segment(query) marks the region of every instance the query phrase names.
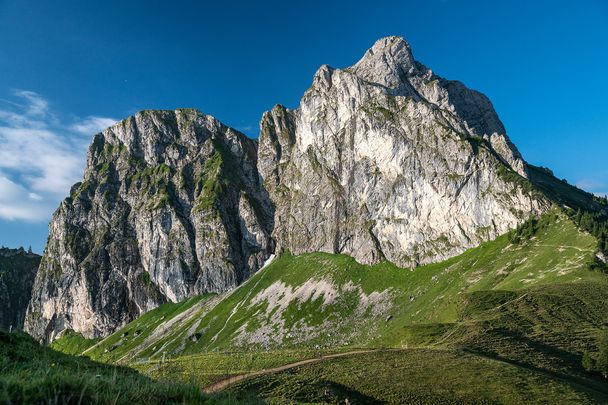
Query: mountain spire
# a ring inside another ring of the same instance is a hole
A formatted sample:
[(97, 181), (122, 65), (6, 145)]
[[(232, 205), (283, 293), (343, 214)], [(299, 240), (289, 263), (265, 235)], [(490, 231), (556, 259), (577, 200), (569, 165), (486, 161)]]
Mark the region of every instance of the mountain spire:
[(371, 82), (377, 83), (389, 87), (394, 87), (400, 85), (403, 77), (413, 70), (415, 61), (408, 43), (404, 38), (396, 36), (389, 36), (378, 40), (352, 68), (355, 74)]

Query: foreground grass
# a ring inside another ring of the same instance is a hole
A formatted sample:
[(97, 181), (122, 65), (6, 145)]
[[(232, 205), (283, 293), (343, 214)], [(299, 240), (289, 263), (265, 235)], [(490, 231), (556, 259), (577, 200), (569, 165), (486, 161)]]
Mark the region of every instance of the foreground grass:
[(457, 351), (418, 349), (378, 352), (333, 359), (300, 367), (285, 372), (257, 377), (238, 384), (228, 389), (236, 397), (257, 394), (271, 404), (300, 403), (343, 403), (346, 398), (352, 403), (406, 403), (423, 404), (456, 403), (600, 403), (608, 401), (608, 394), (574, 382), (557, 378), (542, 372), (523, 368), (503, 362)]
[[(236, 403), (229, 396), (211, 397), (203, 395), (197, 387), (175, 381), (155, 381), (129, 368), (100, 364), (83, 357), (70, 356), (39, 345), (35, 340), (23, 333), (6, 333), (0, 331), (0, 404), (29, 404), (34, 403), (47, 404), (171, 404)], [(248, 397), (244, 402), (256, 402)]]

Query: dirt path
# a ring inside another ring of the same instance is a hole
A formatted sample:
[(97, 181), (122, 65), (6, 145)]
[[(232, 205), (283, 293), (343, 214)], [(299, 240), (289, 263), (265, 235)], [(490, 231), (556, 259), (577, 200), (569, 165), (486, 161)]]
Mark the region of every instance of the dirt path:
[(203, 389), (204, 393), (211, 394), (216, 393), (238, 382), (251, 378), (263, 375), (281, 372), (297, 367), (330, 359), (335, 358), (358, 354), (374, 352), (381, 349), (370, 349), (368, 350), (359, 350), (333, 354), (325, 355), (319, 357), (303, 360), (296, 362), (273, 368), (260, 370), (254, 372), (232, 376), (221, 380)]

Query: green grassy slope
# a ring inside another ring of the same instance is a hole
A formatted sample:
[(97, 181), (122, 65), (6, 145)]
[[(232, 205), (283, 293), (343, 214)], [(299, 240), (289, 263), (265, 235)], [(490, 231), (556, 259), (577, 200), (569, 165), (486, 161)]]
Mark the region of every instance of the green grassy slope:
[[(242, 383), (230, 391), (237, 396), (258, 395), (272, 402), (285, 403), (292, 401), (335, 403), (340, 400), (435, 403), (449, 400), (516, 403), (542, 400), (580, 403), (608, 401), (608, 386), (600, 376), (585, 372), (580, 362), (586, 351), (594, 351), (600, 332), (608, 326), (608, 275), (592, 269), (599, 241), (578, 228), (565, 214), (556, 209), (538, 220), (451, 259), (412, 270), (399, 268), (387, 262), (371, 266), (362, 265), (348, 256), (317, 253), (294, 256), (285, 253), (228, 295), (196, 297), (180, 304), (167, 304), (145, 315), (83, 352), (94, 359), (127, 364), (157, 379), (182, 380), (204, 386), (227, 376), (265, 369), (327, 353), (363, 347), (398, 349), (355, 358), (337, 359)], [(396, 375), (385, 364), (396, 364)], [(435, 380), (442, 367), (441, 385)]]
[(157, 404), (186, 403), (190, 404), (209, 403), (228, 403), (228, 397), (209, 397), (202, 395), (197, 387), (177, 382), (157, 382), (129, 368), (97, 363), (85, 358), (67, 355), (42, 346), (24, 333), (7, 333), (0, 331), (0, 403), (7, 404), (35, 403), (46, 404)]
[[(547, 297), (562, 294), (569, 296), (572, 288), (584, 289), (585, 285), (601, 299), (606, 286), (606, 278), (602, 273), (589, 271), (589, 263), (593, 260), (597, 242), (593, 237), (580, 231), (561, 213), (554, 211), (541, 219), (533, 236), (515, 245), (506, 234), (452, 259), (412, 270), (399, 268), (387, 262), (372, 266), (361, 265), (348, 256), (319, 253), (294, 256), (284, 254), (230, 294), (190, 308), (186, 317), (182, 308), (172, 307), (173, 311), (182, 313), (180, 320), (167, 329), (163, 324), (164, 307), (152, 311), (88, 350), (86, 354), (96, 359), (133, 361), (192, 354), (221, 349), (331, 348), (353, 346), (405, 347), (450, 344), (470, 338), (462, 329), (463, 325), (490, 322), (508, 322), (502, 314), (506, 311), (527, 311), (534, 316), (539, 315), (528, 307), (520, 308), (525, 302), (531, 306), (551, 304)], [(590, 328), (586, 334), (590, 336), (602, 321), (596, 318), (590, 319), (592, 311), (587, 311), (579, 320)], [(141, 328), (142, 333), (137, 339), (137, 350), (126, 335), (131, 336)], [(154, 338), (142, 341), (157, 328)], [(549, 294), (548, 286), (554, 286), (554, 292)]]
[[(208, 294), (194, 297), (179, 303), (167, 303), (143, 315), (119, 330), (98, 344), (90, 344), (82, 353), (92, 358), (108, 361), (117, 361), (127, 354), (136, 353), (152, 344), (156, 347), (155, 333), (161, 336), (171, 331), (174, 326), (182, 327), (190, 314), (200, 314), (205, 308), (212, 295)], [(62, 336), (61, 338), (52, 343), (54, 347), (60, 350), (61, 346), (66, 345), (66, 337)], [(161, 354), (164, 350), (160, 344), (157, 351)], [(180, 339), (180, 343), (185, 343), (184, 339)]]
[(277, 374), (271, 374), (244, 381), (228, 389), (237, 399), (239, 395), (258, 395), (271, 404), (305, 403), (328, 404), (345, 403), (346, 398), (352, 403), (380, 404), (385, 403), (400, 404), (507, 403), (519, 404), (530, 403), (566, 404), (605, 403), (608, 399), (608, 395), (573, 381), (556, 378), (541, 371), (523, 368), (507, 363), (462, 352), (422, 349), (378, 352), (333, 359), (301, 367)]
[(97, 343), (101, 339), (88, 339), (70, 329), (69, 329), (62, 332), (61, 336), (50, 344), (49, 347), (55, 350), (66, 354), (79, 355)]

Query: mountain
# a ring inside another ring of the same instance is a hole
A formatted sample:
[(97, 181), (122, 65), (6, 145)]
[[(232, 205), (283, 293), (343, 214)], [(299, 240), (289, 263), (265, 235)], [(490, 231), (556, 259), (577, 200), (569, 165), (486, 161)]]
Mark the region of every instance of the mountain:
[(30, 251), (26, 252), (23, 248), (13, 249), (2, 247), (0, 250), (0, 309), (0, 330), (19, 330), (23, 329), (26, 312), (31, 297), (32, 289), (41, 257), (35, 254)]
[(174, 302), (207, 292), (223, 292), (235, 287), (261, 267), (273, 248), (270, 236), (273, 220), (273, 206), (261, 184), (256, 167), (257, 142), (195, 110), (184, 109), (173, 111), (143, 111), (97, 134), (90, 147), (83, 181), (73, 186), (69, 197), (63, 201), (52, 217), (49, 239), (42, 259), (26, 321), (26, 330), (38, 339), (52, 340), (63, 329), (73, 329), (89, 337), (105, 336), (127, 322), (165, 302)]
[(398, 36), (378, 40), (354, 66), (339, 70), (325, 65), (315, 73), (312, 86), (306, 91), (297, 109), (289, 110), (279, 105), (264, 115), (261, 124), (259, 155), (260, 173), (276, 207), (274, 237), (279, 249), (296, 254), (315, 251), (349, 254), (362, 263), (372, 264), (385, 259), (401, 266), (413, 267), (449, 258), (512, 229), (530, 216), (546, 212), (556, 200), (532, 184), (538, 170), (526, 164), (517, 149), (510, 141), (502, 124), (487, 97), (455, 81), (443, 79), (415, 60), (406, 41)]
[(344, 70), (321, 66), (296, 110), (276, 106), (261, 118), (259, 143), (195, 110), (144, 111), (96, 135), (90, 148), (83, 181), (75, 185), (52, 217), (48, 242), (35, 283), (26, 321), (26, 330), (38, 339), (53, 340), (67, 328), (90, 338), (107, 336), (119, 327), (165, 302), (176, 303), (204, 293), (222, 293), (236, 288), (256, 272), (271, 255), (317, 253), (345, 254), (368, 266), (387, 261), (405, 269), (445, 260), (510, 231), (530, 217), (546, 213), (554, 206), (598, 212), (606, 209), (590, 195), (558, 180), (547, 170), (527, 164), (510, 140), (488, 98), (458, 82), (443, 79), (415, 60), (404, 38), (390, 37), (379, 40), (356, 64)]

